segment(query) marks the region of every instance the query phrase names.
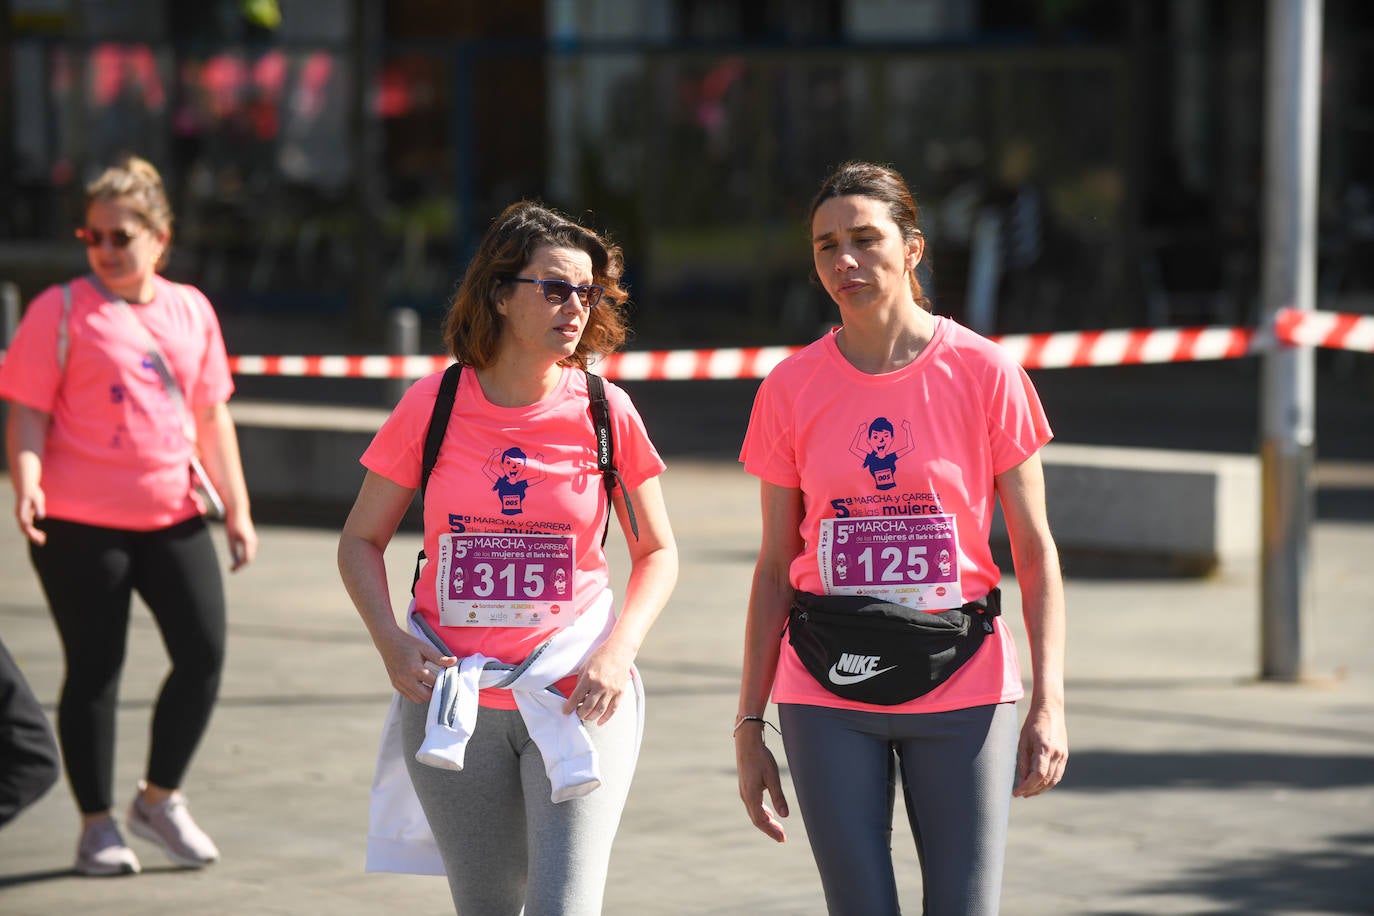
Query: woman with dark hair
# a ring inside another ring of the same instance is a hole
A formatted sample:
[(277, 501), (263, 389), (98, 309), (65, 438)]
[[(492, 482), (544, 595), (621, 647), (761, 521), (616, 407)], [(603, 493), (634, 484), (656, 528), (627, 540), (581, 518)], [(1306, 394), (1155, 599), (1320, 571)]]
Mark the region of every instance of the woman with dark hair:
[[(1001, 347), (932, 312), (916, 275), (925, 248), (914, 201), (900, 174), (881, 166), (856, 162), (839, 167), (823, 184), (809, 211), (813, 261), (818, 279), (839, 307), (842, 326), (778, 365), (759, 388), (741, 455), (746, 471), (761, 478), (763, 531), (749, 604), (735, 741), (740, 795), (755, 827), (781, 843), (788, 809), (775, 759), (764, 743), (764, 710), (772, 692), (794, 787), (831, 914), (875, 915), (899, 912), (891, 850), (893, 803), (899, 781), (922, 865), (925, 913), (935, 916), (997, 913), (1010, 798), (1035, 796), (1059, 783), (1068, 754), (1063, 707), (1064, 599), (1057, 552), (1047, 524), (1040, 448), (1051, 438), (1048, 423), (1028, 376)], [(988, 543), (995, 499), (1003, 505), (1031, 651), (1033, 692), (1018, 742), (1016, 703), (1023, 693), (1013, 637), (1000, 616), (999, 574)], [(894, 450), (893, 432), (901, 427), (905, 443)]]
[(58, 710), (58, 730), (68, 777), (83, 820), (75, 868), (82, 875), (138, 873), (140, 864), (112, 816), (116, 707), (133, 591), (137, 591), (151, 610), (173, 664), (155, 705), (146, 775), (129, 810), (130, 831), (159, 845), (179, 866), (196, 868), (218, 860), (218, 848), (192, 819), (179, 787), (210, 720), (224, 661), (225, 599), (213, 541), (202, 515), (208, 508), (193, 486), (203, 472), (222, 499), (233, 571), (252, 561), (257, 545), (234, 427), (226, 402), (234, 389), (215, 311), (202, 292), (159, 276), (172, 238), (172, 215), (160, 176), (149, 162), (132, 156), (102, 173), (86, 190), (85, 224), (76, 234), (86, 247), (91, 274), (42, 292), (30, 306), (0, 370), (0, 397), (12, 402), (6, 437), (18, 518), (63, 643), (67, 668)]
[[(644, 700), (633, 660), (677, 579), (677, 552), (657, 478), (664, 468), (631, 401), (619, 388), (584, 371), (592, 360), (617, 348), (626, 337), (621, 252), (605, 239), (544, 206), (525, 201), (509, 207), (490, 225), (447, 314), (444, 336), (456, 365), (412, 385), (361, 459), (368, 472), (338, 544), (340, 574), (376, 646), (396, 693), (384, 732), (373, 795), (368, 870), (446, 874), (457, 912), (599, 914), (612, 843), (638, 756)], [(405, 623), (396, 620), (382, 557), (417, 488), (423, 499), (424, 558)], [(631, 567), (620, 611), (614, 611), (602, 533), (612, 510), (627, 533)], [(603, 387), (608, 426), (595, 418), (598, 386)], [(439, 436), (436, 458), (426, 446), (432, 428)], [(598, 464), (613, 444), (614, 469)]]

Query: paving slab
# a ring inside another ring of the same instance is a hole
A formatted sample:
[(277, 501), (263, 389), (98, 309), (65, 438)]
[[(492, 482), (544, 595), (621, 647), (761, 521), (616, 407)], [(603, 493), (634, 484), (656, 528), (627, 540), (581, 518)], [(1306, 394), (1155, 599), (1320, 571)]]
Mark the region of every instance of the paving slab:
[[(1309, 603), (1310, 679), (1300, 684), (1258, 683), (1258, 571), (1251, 565), (1211, 578), (1128, 578), (1068, 560), (1068, 719), (1072, 754), (1064, 784), (1044, 797), (1013, 802), (1003, 909), (1006, 914), (1346, 914), (1374, 912), (1374, 547), (1374, 520), (1320, 521), (1313, 530)], [(367, 796), (380, 721), (390, 695), (384, 672), (337, 579), (334, 530), (273, 526), (261, 529), (262, 552), (254, 566), (228, 578), (230, 650), (220, 705), (185, 786), (196, 815), (224, 852), (221, 864), (196, 872), (178, 870), (136, 838), (145, 873), (121, 879), (85, 879), (71, 874), (77, 818), (64, 784), (0, 832), (0, 913), (12, 916), (65, 913), (150, 914), (450, 913), (442, 879), (362, 873)], [(605, 908), (608, 914), (811, 914), (825, 911), (799, 814), (788, 820), (789, 842), (776, 846), (749, 826), (736, 795), (731, 739), (745, 604), (758, 536), (757, 485), (730, 462), (673, 461), (663, 483), (683, 556), (680, 586), (640, 655), (648, 694), (647, 738), (613, 857)], [(59, 646), (19, 536), (9, 523), (0, 524), (0, 632), (51, 715), (63, 673)], [(155, 627), (141, 605), (135, 613), (120, 703), (116, 786), (125, 805), (142, 768), (151, 703), (167, 667)], [(912, 841), (900, 813), (894, 837), (905, 911), (919, 912), (920, 878)], [(405, 590), (419, 535), (403, 531), (387, 556), (397, 602)], [(1008, 574), (1006, 615), (1024, 643), (1017, 593)], [(612, 533), (613, 581), (622, 582), (627, 568), (623, 546)]]

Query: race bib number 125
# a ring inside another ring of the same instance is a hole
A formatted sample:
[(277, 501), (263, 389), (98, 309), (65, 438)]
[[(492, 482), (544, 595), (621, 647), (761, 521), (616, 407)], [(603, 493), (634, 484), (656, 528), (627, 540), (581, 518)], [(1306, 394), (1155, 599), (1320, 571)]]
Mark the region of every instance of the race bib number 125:
[(873, 516), (823, 519), (817, 553), (825, 594), (867, 595), (915, 608), (938, 611), (963, 605), (959, 573), (956, 518), (952, 515), (924, 516)]

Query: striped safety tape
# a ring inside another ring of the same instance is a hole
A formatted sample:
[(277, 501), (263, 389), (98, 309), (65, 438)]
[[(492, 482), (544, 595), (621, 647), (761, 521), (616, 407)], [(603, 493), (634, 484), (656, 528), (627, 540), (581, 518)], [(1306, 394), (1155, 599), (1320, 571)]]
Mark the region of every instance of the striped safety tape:
[(1200, 361), (1239, 358), (1255, 352), (1255, 333), (1252, 329), (1220, 327), (1175, 328), (1066, 332), (995, 336), (991, 338), (1009, 350), (1021, 365), (1028, 369), (1038, 369)]
[[(1239, 358), (1254, 352), (1255, 332), (1249, 329), (1210, 327), (1004, 335), (991, 338), (1012, 352), (1016, 359), (1028, 369), (1177, 362)], [(607, 378), (621, 381), (758, 379), (800, 347), (768, 347), (618, 352), (599, 360), (592, 369)], [(230, 356), (230, 368), (233, 374), (333, 378), (415, 378), (441, 370), (448, 363), (447, 357), (390, 356)]]
[[(1283, 309), (1276, 316), (1272, 337), (1249, 328), (1201, 327), (1082, 331), (992, 336), (1026, 369), (1041, 369), (1201, 361), (1239, 358), (1261, 352), (1273, 338), (1286, 344), (1374, 352), (1374, 315)], [(609, 379), (626, 381), (659, 380), (760, 379), (799, 346), (758, 347), (618, 352), (602, 359), (592, 368)], [(352, 355), (243, 355), (229, 357), (230, 372), (242, 376), (396, 379), (417, 378), (442, 370), (450, 360), (444, 356)]]
[(1374, 316), (1324, 311), (1303, 311), (1295, 309), (1282, 309), (1276, 316), (1275, 333), (1278, 340), (1292, 344), (1368, 352), (1374, 352)]
[(355, 355), (247, 355), (229, 357), (229, 367), (232, 374), (239, 375), (322, 378), (419, 378), (444, 369), (451, 360), (443, 356)]

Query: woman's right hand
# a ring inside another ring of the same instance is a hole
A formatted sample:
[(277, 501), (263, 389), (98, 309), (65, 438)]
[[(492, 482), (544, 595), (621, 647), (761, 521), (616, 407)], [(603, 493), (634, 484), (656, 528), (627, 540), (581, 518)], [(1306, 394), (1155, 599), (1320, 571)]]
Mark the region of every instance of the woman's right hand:
[(16, 496), (15, 514), (21, 531), (30, 541), (37, 545), (43, 545), (46, 541), (46, 533), (36, 527), (36, 523), (45, 518), (45, 495), (40, 485), (35, 483), (24, 487)]
[(443, 668), (450, 667), (457, 663), (456, 657), (444, 655), (427, 642), (397, 627), (383, 639), (377, 641), (376, 645), (394, 689), (411, 702), (429, 704), (433, 688)]
[[(782, 789), (779, 769), (775, 758), (763, 740), (763, 723), (750, 720), (742, 723), (734, 735), (739, 792), (749, 818), (756, 828), (779, 843), (786, 842), (785, 831), (780, 819), (789, 816), (788, 804)], [(773, 807), (772, 811), (764, 804), (763, 797), (766, 790)]]
[(10, 402), (5, 427), (5, 443), (11, 481), (15, 494), (15, 516), (21, 531), (33, 544), (42, 545), (46, 542), (46, 534), (36, 526), (46, 517), (46, 500), (42, 484), (43, 458), (51, 417), (49, 413), (20, 403)]

